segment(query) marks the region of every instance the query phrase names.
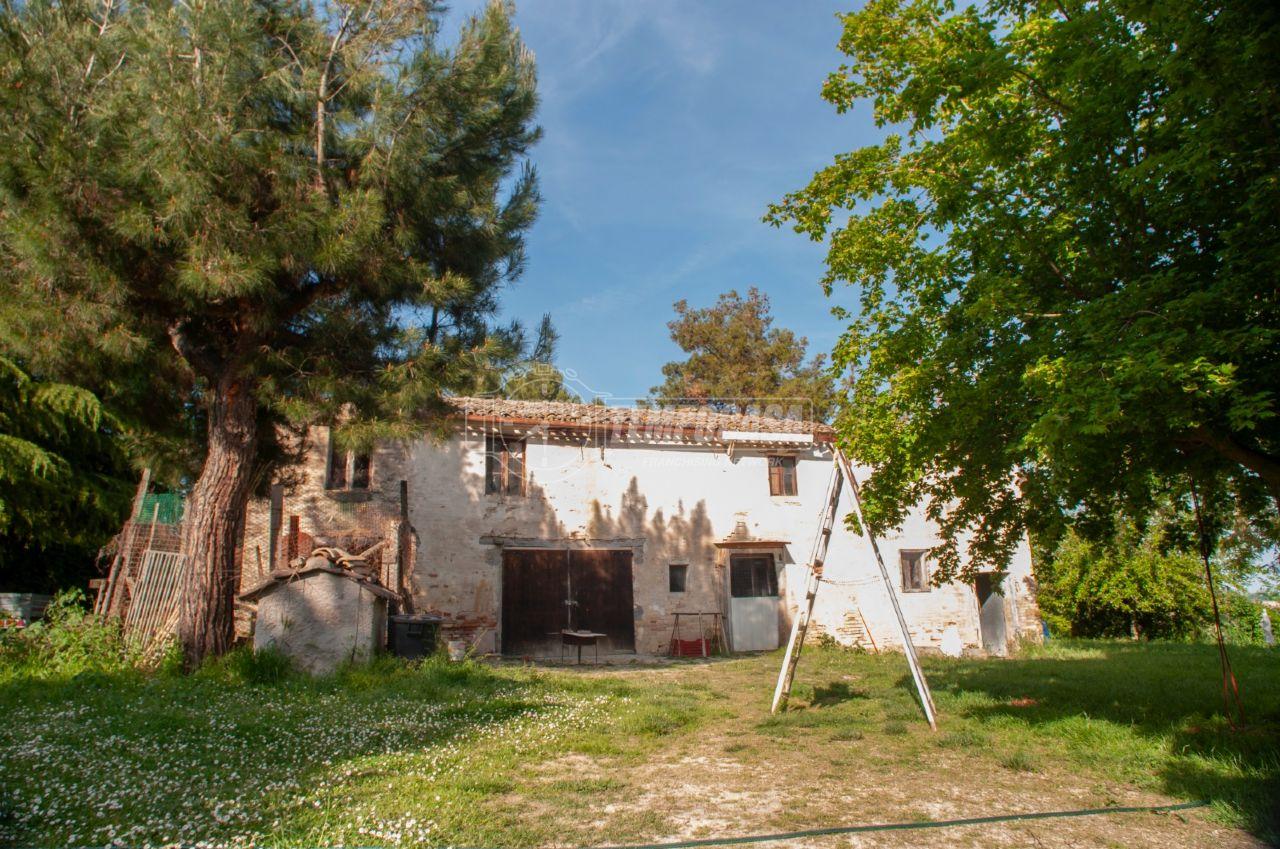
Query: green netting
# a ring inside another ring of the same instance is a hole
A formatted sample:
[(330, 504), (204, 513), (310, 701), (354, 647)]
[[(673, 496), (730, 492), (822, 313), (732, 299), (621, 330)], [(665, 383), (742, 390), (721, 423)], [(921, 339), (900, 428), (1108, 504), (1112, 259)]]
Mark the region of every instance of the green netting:
[(151, 523), (153, 516), (158, 524), (175, 525), (180, 523), (183, 516), (185, 503), (183, 495), (176, 493), (152, 493), (144, 496), (138, 515), (138, 521), (145, 523)]

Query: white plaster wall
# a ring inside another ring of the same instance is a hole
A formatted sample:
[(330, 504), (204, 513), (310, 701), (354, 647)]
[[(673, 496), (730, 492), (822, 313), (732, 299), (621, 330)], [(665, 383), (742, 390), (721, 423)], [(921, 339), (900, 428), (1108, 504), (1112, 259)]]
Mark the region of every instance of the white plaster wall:
[[(851, 642), (855, 634), (863, 643), (862, 622), (876, 648), (902, 648), (899, 627), (870, 545), (860, 536), (853, 533), (842, 521), (833, 537), (823, 576), (831, 583), (823, 583), (815, 605), (815, 625), (841, 642)], [(943, 543), (936, 525), (926, 518), (923, 504), (909, 512), (901, 527), (876, 539), (915, 646), (928, 648), (938, 647), (947, 629), (955, 628), (966, 648), (976, 649), (981, 646), (977, 598), (971, 584), (953, 582), (921, 592), (901, 591), (900, 549), (931, 549)], [(1039, 616), (1034, 597), (1030, 548), (1025, 537), (1014, 552), (1004, 584), (1007, 633), (1010, 639), (1039, 637)], [(843, 487), (839, 514), (842, 519), (854, 510), (850, 488)], [(830, 473), (830, 461), (804, 463), (815, 472)], [(869, 475), (865, 468), (854, 468), (860, 481)], [(803, 570), (796, 570), (795, 581), (803, 580)]]
[[(408, 583), (418, 608), (441, 613), (469, 632), (483, 651), (497, 649), (501, 601), (501, 539), (519, 548), (518, 540), (569, 541), (597, 547), (632, 547), (637, 650), (642, 653), (665, 653), (674, 611), (722, 610), (725, 591), (714, 543), (730, 534), (741, 520), (756, 539), (786, 540), (781, 590), (794, 608), (788, 591), (803, 592), (803, 569), (818, 528), (832, 465), (829, 453), (815, 448), (803, 454), (797, 465), (799, 494), (793, 498), (769, 496), (766, 452), (737, 450), (731, 458), (723, 447), (612, 443), (603, 449), (584, 440), (528, 436), (528, 493), (522, 497), (484, 494), (484, 433), (477, 428), (436, 443), (424, 441), (413, 444), (404, 473), (409, 481), (410, 520), (419, 536), (416, 565)], [(815, 610), (815, 633), (827, 632), (846, 643), (863, 638), (850, 611), (859, 611), (878, 648), (900, 646), (895, 619), (869, 547), (839, 523), (826, 562), (826, 578)], [(937, 645), (947, 627), (955, 627), (966, 645), (979, 646), (977, 601), (970, 585), (953, 584), (927, 592), (899, 594), (915, 645)], [(880, 541), (892, 581), (899, 581), (897, 548), (929, 548), (941, 541), (920, 511), (913, 512), (899, 532)], [(1012, 565), (1008, 590), (1014, 597), (1030, 573), (1030, 550), (1023, 544)], [(688, 563), (688, 592), (674, 595), (668, 591), (668, 563)], [(841, 502), (841, 517), (852, 509), (847, 487)], [(1015, 633), (1012, 605), (1007, 603), (1011, 635)]]
[[(803, 573), (817, 532), (832, 467), (830, 452), (816, 447), (799, 454), (796, 498), (769, 496), (766, 451), (736, 449), (732, 458), (723, 446), (613, 442), (603, 449), (584, 439), (527, 435), (528, 493), (522, 497), (484, 494), (484, 432), (469, 428), (443, 440), (381, 446), (373, 456), (372, 489), (356, 507), (365, 534), (385, 538), (388, 563), (394, 560), (399, 480), (408, 480), (410, 520), (418, 535), (413, 570), (403, 579), (417, 609), (446, 615), (445, 635), (473, 640), (482, 651), (499, 646), (502, 540), (541, 540), (548, 544), (632, 549), (637, 648), (642, 653), (665, 653), (674, 611), (722, 611), (726, 606), (725, 553), (714, 546), (743, 521), (752, 537), (788, 541), (780, 553), (785, 567), (779, 583), (787, 605), (779, 620), (783, 639), (803, 584)], [(845, 487), (815, 612), (812, 638), (826, 632), (840, 641), (879, 648), (900, 646), (897, 623), (869, 547), (842, 523), (853, 504)], [(328, 429), (317, 428), (310, 432), (302, 464), (288, 471), (284, 516), (301, 514), (303, 532), (322, 540), (349, 530), (351, 509), (323, 488)], [(916, 646), (937, 646), (947, 628), (955, 628), (966, 646), (980, 646), (977, 600), (970, 584), (952, 584), (923, 593), (898, 593)], [(1028, 546), (1022, 542), (1004, 584), (1008, 635), (1036, 639), (1040, 632)], [(917, 509), (898, 531), (879, 540), (894, 587), (899, 581), (898, 548), (930, 548), (941, 542), (934, 528)], [(242, 589), (266, 576), (255, 569), (258, 549), (266, 550), (266, 498), (250, 505), (243, 560)], [(680, 595), (668, 592), (669, 563), (688, 563), (688, 591)]]

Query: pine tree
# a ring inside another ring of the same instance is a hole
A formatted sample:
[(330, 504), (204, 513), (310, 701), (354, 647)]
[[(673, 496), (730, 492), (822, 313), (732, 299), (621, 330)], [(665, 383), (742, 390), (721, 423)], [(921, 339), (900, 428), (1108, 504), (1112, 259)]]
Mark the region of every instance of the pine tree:
[(15, 590), (51, 591), (66, 582), (85, 577), (94, 553), (111, 534), (126, 514), (132, 485), (128, 464), (115, 433), (116, 423), (95, 396), (80, 387), (34, 380), (16, 363), (0, 356), (0, 586)]
[(230, 645), (237, 543), (249, 494), (282, 455), (285, 429), (345, 417), (344, 437), (352, 443), (415, 434), (439, 405), (440, 390), (465, 383), (486, 346), (483, 328), (499, 286), (520, 274), (523, 236), (537, 209), (536, 178), (525, 157), (537, 137), (534, 63), (511, 24), (511, 7), (496, 2), (467, 23), (454, 46), (439, 43), (439, 6), (426, 0), (306, 4), (281, 0), (129, 4), (6, 1), (0, 21), (0, 105), (12, 119), (0, 126), (0, 249), (5, 301), (0, 310), (4, 344), (39, 374), (96, 390), (148, 452), (195, 464), (182, 545), (188, 564), (179, 633), (189, 665)]
[(807, 340), (787, 329), (774, 327), (768, 296), (751, 287), (743, 298), (735, 289), (721, 295), (713, 306), (694, 310), (684, 299), (675, 303), (677, 318), (668, 323), (672, 340), (689, 356), (684, 360), (667, 363), (662, 369), (666, 381), (650, 390), (659, 405), (705, 405), (727, 413), (774, 409), (788, 415), (797, 408), (804, 417), (822, 421), (828, 416), (834, 400), (832, 382), (824, 366), (824, 358), (821, 354), (806, 362)]

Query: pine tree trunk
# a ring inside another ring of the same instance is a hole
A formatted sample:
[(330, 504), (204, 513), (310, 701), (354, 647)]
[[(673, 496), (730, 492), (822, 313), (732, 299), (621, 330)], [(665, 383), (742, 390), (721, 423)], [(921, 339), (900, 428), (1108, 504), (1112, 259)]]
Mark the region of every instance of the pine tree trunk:
[(187, 669), (195, 668), (205, 657), (224, 653), (231, 645), (234, 630), (233, 607), (238, 578), (235, 552), (242, 536), (245, 510), (250, 493), (257, 441), (256, 404), (250, 383), (242, 378), (224, 378), (217, 383), (209, 414), (206, 461), (192, 490), (183, 524), (182, 547), (187, 566), (182, 591), (178, 634)]

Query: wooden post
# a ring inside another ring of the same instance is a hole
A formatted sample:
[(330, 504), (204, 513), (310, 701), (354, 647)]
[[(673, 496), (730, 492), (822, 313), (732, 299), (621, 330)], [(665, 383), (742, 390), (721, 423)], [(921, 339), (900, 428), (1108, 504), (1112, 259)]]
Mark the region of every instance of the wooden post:
[(298, 556), (300, 541), (300, 517), (295, 514), (289, 516), (289, 529), (286, 541), (286, 565), (291, 566)]
[(276, 483), (271, 486), (270, 491), (268, 557), (269, 570), (273, 570), (279, 567), (278, 559), (279, 553), (279, 537), (283, 518), (284, 488), (282, 484)]
[(155, 531), (158, 520), (159, 502), (157, 501), (154, 507), (146, 545), (143, 550), (143, 554), (153, 546)]
[(99, 612), (106, 615), (114, 615), (118, 608), (116, 595), (123, 592), (124, 581), (120, 577), (121, 571), (127, 571), (129, 558), (136, 526), (136, 520), (139, 514), (149, 486), (151, 469), (147, 468), (142, 472), (132, 505), (130, 516), (120, 534), (116, 554), (110, 570), (104, 599)]
[(391, 589), (399, 596), (402, 612), (411, 613), (413, 608), (412, 599), (406, 591), (404, 577), (412, 568), (414, 555), (412, 537), (412, 527), (409, 522), (408, 481), (402, 479), (399, 483), (399, 499), (400, 515), (397, 530), (397, 543), (394, 564), (395, 574), (389, 582)]

